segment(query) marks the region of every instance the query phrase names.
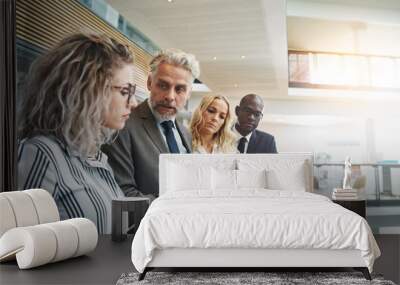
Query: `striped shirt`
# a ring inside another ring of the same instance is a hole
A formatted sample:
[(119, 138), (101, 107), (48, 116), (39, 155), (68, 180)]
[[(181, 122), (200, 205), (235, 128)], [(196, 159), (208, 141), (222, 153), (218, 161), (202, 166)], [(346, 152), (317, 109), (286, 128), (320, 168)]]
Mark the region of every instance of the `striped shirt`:
[(107, 156), (100, 151), (95, 158), (82, 158), (79, 153), (75, 152), (53, 136), (37, 136), (21, 141), (18, 146), (18, 187), (20, 190), (33, 188), (41, 188), (47, 190), (53, 197), (59, 210), (61, 219), (67, 219), (77, 217), (84, 217), (93, 221), (96, 225), (100, 234), (106, 234), (111, 233), (111, 209), (112, 199), (118, 197), (123, 197), (124, 195), (115, 180), (112, 170), (107, 161)]

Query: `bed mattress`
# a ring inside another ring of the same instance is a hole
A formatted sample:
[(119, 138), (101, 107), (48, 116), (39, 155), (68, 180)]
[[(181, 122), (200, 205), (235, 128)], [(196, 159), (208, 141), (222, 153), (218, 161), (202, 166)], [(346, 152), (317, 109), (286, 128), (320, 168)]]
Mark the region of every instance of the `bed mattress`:
[(247, 189), (239, 191), (221, 191), (219, 195), (199, 195), (199, 191), (188, 191), (167, 193), (155, 200), (142, 220), (132, 243), (132, 261), (136, 269), (141, 273), (153, 258), (155, 250), (179, 248), (180, 249), (229, 249), (308, 249), (359, 250), (366, 266), (371, 272), (375, 259), (381, 254), (367, 222), (360, 216), (334, 203), (326, 197), (308, 192), (256, 189)]

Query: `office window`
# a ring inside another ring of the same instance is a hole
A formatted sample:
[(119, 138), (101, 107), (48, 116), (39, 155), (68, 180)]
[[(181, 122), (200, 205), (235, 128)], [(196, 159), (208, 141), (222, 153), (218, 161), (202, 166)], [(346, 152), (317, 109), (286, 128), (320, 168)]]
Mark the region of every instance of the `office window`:
[(308, 52), (289, 51), (289, 87), (320, 88), (331, 88), (374, 89), (400, 89), (400, 58), (392, 57), (361, 55), (337, 54), (330, 53)]
[(289, 63), (290, 81), (297, 82), (301, 82), (305, 83), (310, 82), (309, 62), (309, 58), (308, 54), (294, 53), (290, 54), (289, 55)]

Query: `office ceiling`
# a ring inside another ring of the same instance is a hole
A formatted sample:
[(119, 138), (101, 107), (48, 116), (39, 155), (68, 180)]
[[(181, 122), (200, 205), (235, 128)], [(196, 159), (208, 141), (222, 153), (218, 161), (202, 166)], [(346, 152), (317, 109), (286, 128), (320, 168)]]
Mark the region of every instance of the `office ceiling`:
[(108, 3), (122, 14), (134, 25), (162, 48), (174, 47), (179, 48), (196, 55), (200, 62), (201, 72), (200, 80), (204, 83), (215, 93), (233, 97), (240, 97), (248, 93), (256, 93), (266, 97), (278, 97), (287, 95), (287, 73), (286, 14), (285, 1), (269, 0), (253, 0), (249, 1), (237, 0), (173, 0), (170, 4), (167, 0), (133, 1), (109, 0)]
[(193, 53), (200, 61), (202, 73), (200, 79), (215, 93), (237, 98), (249, 93), (256, 93), (266, 98), (288, 99), (288, 78), (287, 49), (322, 51), (360, 53), (400, 56), (400, 0), (251, 0), (171, 0), (132, 1), (106, 0), (109, 4), (124, 16), (131, 23), (162, 48), (175, 47)]

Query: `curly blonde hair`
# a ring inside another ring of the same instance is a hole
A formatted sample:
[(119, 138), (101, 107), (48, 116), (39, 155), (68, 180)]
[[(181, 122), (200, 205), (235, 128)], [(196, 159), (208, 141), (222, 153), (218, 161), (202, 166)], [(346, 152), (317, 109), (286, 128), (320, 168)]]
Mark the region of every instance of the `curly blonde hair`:
[(200, 132), (200, 128), (203, 123), (203, 114), (212, 103), (215, 100), (221, 100), (225, 102), (228, 107), (228, 111), (226, 115), (225, 120), (223, 124), (219, 130), (214, 136), (214, 141), (215, 143), (223, 153), (230, 153), (236, 151), (235, 144), (235, 136), (231, 129), (232, 129), (232, 118), (229, 101), (226, 97), (219, 95), (206, 95), (202, 100), (199, 105), (194, 112), (190, 124), (190, 129), (192, 136), (192, 149), (196, 149), (203, 144), (202, 143)]
[(109, 141), (115, 131), (103, 126), (104, 122), (104, 114), (110, 109), (111, 95), (111, 82), (115, 69), (121, 68), (126, 64), (133, 64), (133, 56), (128, 47), (104, 35), (77, 33), (64, 38), (60, 43), (35, 61), (31, 67), (25, 96), (26, 100), (23, 103), (19, 136), (20, 139), (32, 137), (38, 135), (54, 135), (84, 156), (95, 155), (102, 144)]

